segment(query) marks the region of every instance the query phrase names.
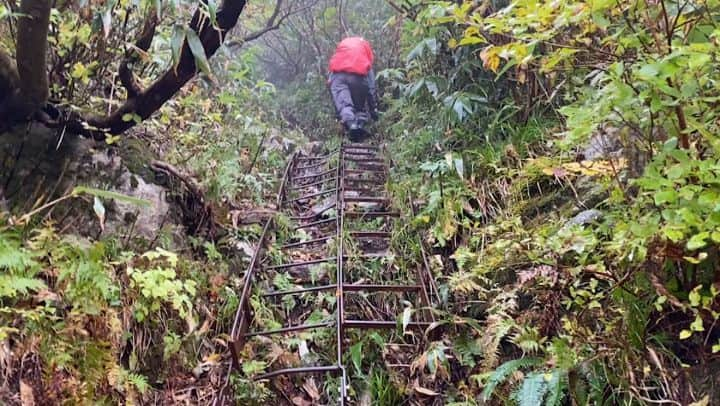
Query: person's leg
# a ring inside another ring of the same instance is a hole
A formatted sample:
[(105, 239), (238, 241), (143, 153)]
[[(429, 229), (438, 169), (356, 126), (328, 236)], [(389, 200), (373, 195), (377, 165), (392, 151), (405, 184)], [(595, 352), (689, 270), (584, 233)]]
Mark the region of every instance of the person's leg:
[(355, 109), (348, 81), (350, 75), (342, 73), (337, 73), (332, 75), (330, 87), (331, 92), (336, 111), (342, 123), (347, 127), (351, 122), (355, 120)]
[(352, 100), (355, 107), (355, 112), (368, 112), (366, 105), (369, 91), (369, 87), (368, 82), (366, 77), (359, 75), (352, 74), (348, 81), (348, 84), (351, 95)]
[(351, 134), (354, 141), (361, 142), (369, 136), (369, 134), (364, 128), (369, 120), (369, 112), (366, 106), (369, 89), (367, 78), (360, 75), (352, 75), (352, 77), (348, 83), (354, 106), (355, 106), (355, 115), (357, 127)]

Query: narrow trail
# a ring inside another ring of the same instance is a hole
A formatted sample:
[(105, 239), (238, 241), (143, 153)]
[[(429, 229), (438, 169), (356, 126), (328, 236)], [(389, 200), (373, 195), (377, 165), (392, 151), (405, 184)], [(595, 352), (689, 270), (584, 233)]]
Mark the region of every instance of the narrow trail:
[[(260, 354), (248, 354), (244, 347), (255, 340), (260, 345), (269, 345), (273, 339), (299, 343), (298, 356), (288, 361), (277, 355), (268, 363), (266, 370), (253, 376), (252, 380), (274, 380), (274, 388), (293, 387), (289, 377), (310, 375), (332, 377), (338, 382), (338, 399), (330, 399), (341, 405), (355, 402), (348, 396), (348, 374), (345, 364), (349, 358), (348, 350), (359, 337), (371, 330), (389, 330), (394, 339), (386, 347), (401, 348), (406, 356), (404, 361), (392, 360), (392, 353), (385, 358), (385, 368), (409, 368), (408, 356), (417, 353), (422, 334), (404, 334), (411, 330), (421, 331), (433, 322), (433, 314), (428, 309), (436, 303), (437, 291), (430, 272), (422, 265), (407, 270), (406, 261), (398, 261), (392, 242), (393, 232), (401, 218), (401, 213), (393, 207), (387, 189), (389, 161), (381, 145), (342, 143), (337, 150), (321, 155), (305, 155), (298, 153), (292, 156), (281, 180), (277, 200), (280, 214), (266, 222), (255, 253), (244, 276), (244, 283), (231, 335), (232, 366), (223, 388), (215, 398), (214, 405), (234, 404), (230, 376), (232, 370), (242, 370), (243, 363), (261, 358)], [(281, 344), (271, 344), (274, 353)], [(313, 340), (304, 341), (312, 333)]]

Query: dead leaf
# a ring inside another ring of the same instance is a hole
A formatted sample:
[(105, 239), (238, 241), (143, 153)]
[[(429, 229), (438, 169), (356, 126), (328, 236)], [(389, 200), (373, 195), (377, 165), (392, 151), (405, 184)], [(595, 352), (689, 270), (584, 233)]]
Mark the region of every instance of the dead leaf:
[(297, 406), (312, 406), (312, 403), (308, 401), (301, 396), (296, 396), (292, 398), (292, 403)]
[(415, 386), (414, 389), (417, 392), (423, 395), (428, 396), (437, 396), (440, 394), (430, 389), (418, 386)]
[(42, 289), (35, 295), (34, 296), (35, 301), (38, 302), (55, 302), (59, 300), (59, 296), (55, 293), (47, 289)]
[(321, 397), (318, 389), (314, 379), (313, 377), (308, 378), (302, 386), (302, 387), (311, 398), (314, 401), (318, 401)]
[(32, 387), (27, 384), (21, 379), (20, 382), (20, 397), (22, 406), (35, 406), (35, 400), (33, 391)]
[(216, 353), (212, 353), (203, 359), (204, 362), (211, 365), (215, 365), (218, 364), (222, 357), (221, 355)]

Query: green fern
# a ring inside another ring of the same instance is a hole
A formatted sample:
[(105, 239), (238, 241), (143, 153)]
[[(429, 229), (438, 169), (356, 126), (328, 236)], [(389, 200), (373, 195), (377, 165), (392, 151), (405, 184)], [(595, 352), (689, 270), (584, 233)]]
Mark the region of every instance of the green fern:
[(517, 370), (523, 368), (540, 365), (542, 363), (542, 359), (538, 358), (521, 358), (505, 362), (496, 369), (493, 372), (490, 376), (482, 394), (483, 399), (487, 401), (490, 399), (496, 387), (507, 379), (508, 376)]
[(538, 372), (533, 372), (526, 377), (523, 382), (521, 387), (515, 392), (513, 397), (517, 402), (519, 406), (537, 406), (543, 404), (543, 399), (548, 390), (548, 382), (544, 373)]
[(6, 234), (0, 234), (0, 269), (12, 272), (23, 272), (38, 265), (34, 258), (34, 254), (20, 245), (22, 244)]
[(478, 340), (467, 335), (463, 334), (454, 342), (452, 347), (461, 365), (473, 368), (476, 366), (475, 358), (483, 354), (483, 349)]
[(550, 406), (561, 405), (563, 400), (566, 388), (566, 381), (565, 379), (566, 373), (558, 369), (555, 369), (547, 383), (548, 387), (548, 393), (546, 401), (546, 406)]
[(137, 391), (141, 394), (145, 394), (150, 386), (147, 379), (144, 375), (133, 373), (127, 373), (127, 382), (134, 386)]
[(20, 276), (8, 275), (0, 275), (0, 298), (5, 297), (13, 298), (19, 295), (24, 295), (31, 291), (37, 291), (46, 288), (46, 283), (39, 279)]

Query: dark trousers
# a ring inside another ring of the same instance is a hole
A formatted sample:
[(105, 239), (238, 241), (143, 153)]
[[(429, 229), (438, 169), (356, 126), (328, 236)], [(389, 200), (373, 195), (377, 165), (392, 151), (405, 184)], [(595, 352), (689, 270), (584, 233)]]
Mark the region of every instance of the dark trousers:
[(366, 106), (369, 90), (368, 78), (365, 76), (349, 73), (340, 72), (330, 74), (330, 90), (337, 114), (344, 125), (356, 119), (356, 115), (362, 112), (366, 112)]

